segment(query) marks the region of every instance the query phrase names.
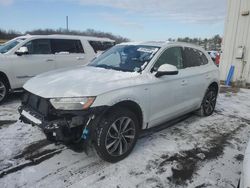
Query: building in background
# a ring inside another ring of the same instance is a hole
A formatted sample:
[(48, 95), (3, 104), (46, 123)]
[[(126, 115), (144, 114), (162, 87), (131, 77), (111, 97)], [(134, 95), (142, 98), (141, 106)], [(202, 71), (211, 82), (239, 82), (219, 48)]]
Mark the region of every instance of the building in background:
[(225, 26), (224, 37), (222, 43), (222, 51), (220, 67), (221, 75), (221, 80), (225, 81), (231, 66), (233, 65), (235, 68), (232, 80), (233, 83), (242, 86), (250, 86), (250, 0), (228, 0), (227, 9), (227, 16), (225, 22)]

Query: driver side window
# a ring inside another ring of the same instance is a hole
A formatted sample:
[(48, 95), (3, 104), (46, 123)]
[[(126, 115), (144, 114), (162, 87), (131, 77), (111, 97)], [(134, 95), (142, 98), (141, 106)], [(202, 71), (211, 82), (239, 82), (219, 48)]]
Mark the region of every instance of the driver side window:
[(179, 69), (183, 69), (183, 64), (182, 51), (181, 47), (173, 47), (166, 49), (160, 56), (156, 62), (154, 66), (154, 70), (158, 70), (159, 67), (164, 64), (168, 64), (176, 66)]
[(37, 39), (30, 41), (25, 44), (24, 46), (28, 48), (29, 54), (51, 54), (51, 49), (50, 40), (48, 39)]

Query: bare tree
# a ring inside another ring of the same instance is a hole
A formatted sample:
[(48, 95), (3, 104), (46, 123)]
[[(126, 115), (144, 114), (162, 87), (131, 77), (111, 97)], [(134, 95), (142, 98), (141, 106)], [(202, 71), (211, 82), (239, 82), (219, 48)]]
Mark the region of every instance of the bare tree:
[(12, 30), (7, 31), (3, 30), (0, 29), (0, 39), (11, 39), (18, 36), (25, 34), (40, 35), (60, 34), (74, 35), (85, 36), (106, 37), (112, 39), (116, 41), (116, 43), (126, 42), (130, 40), (129, 39), (124, 37), (107, 32), (97, 31), (92, 29), (88, 29), (84, 31), (69, 30), (63, 29), (38, 29), (30, 31), (27, 31), (24, 33), (19, 32)]

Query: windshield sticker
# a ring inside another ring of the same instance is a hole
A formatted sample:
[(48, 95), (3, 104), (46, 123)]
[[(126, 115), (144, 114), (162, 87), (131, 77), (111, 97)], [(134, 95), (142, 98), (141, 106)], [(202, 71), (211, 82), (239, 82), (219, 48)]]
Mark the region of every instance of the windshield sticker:
[(151, 49), (140, 47), (142, 48), (138, 48), (137, 51), (141, 52), (150, 53), (154, 53), (159, 49), (157, 48), (149, 48)]

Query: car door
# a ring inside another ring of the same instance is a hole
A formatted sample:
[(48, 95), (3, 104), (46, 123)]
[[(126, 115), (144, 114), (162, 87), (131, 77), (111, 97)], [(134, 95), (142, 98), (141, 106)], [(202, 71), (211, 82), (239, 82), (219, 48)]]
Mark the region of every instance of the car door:
[(20, 56), (17, 55), (13, 56), (12, 61), (12, 70), (15, 76), (17, 87), (22, 87), (25, 82), (29, 79), (41, 73), (49, 71), (55, 69), (55, 57), (51, 52), (51, 47), (50, 40), (48, 39), (34, 39), (30, 41), (29, 41), (22, 46), (24, 46), (28, 48), (28, 54), (24, 54)]
[(206, 57), (203, 52), (195, 48), (188, 47), (184, 47), (183, 49), (184, 55), (184, 65), (185, 69), (183, 69), (183, 75), (185, 79), (187, 85), (187, 89), (185, 92), (185, 96), (186, 106), (188, 106), (193, 109), (198, 108), (199, 108), (200, 103), (204, 96), (206, 90), (207, 84), (207, 78), (209, 78), (208, 68), (208, 61)]
[(58, 68), (71, 67), (79, 65), (83, 65), (87, 63), (87, 58), (86, 60), (84, 50), (80, 40), (70, 39), (52, 39), (51, 42), (52, 49), (52, 53), (55, 54), (56, 58), (56, 67)]
[(170, 64), (176, 66), (178, 69), (178, 75), (167, 75), (157, 78), (154, 76), (152, 76), (152, 82), (150, 86), (150, 110), (149, 127), (155, 126), (180, 115), (184, 113), (186, 106), (185, 102), (185, 97), (188, 87), (185, 77), (186, 76), (183, 71), (184, 66), (183, 61), (182, 47), (176, 46), (167, 49), (163, 52), (155, 63), (153, 67), (154, 72), (163, 64)]

